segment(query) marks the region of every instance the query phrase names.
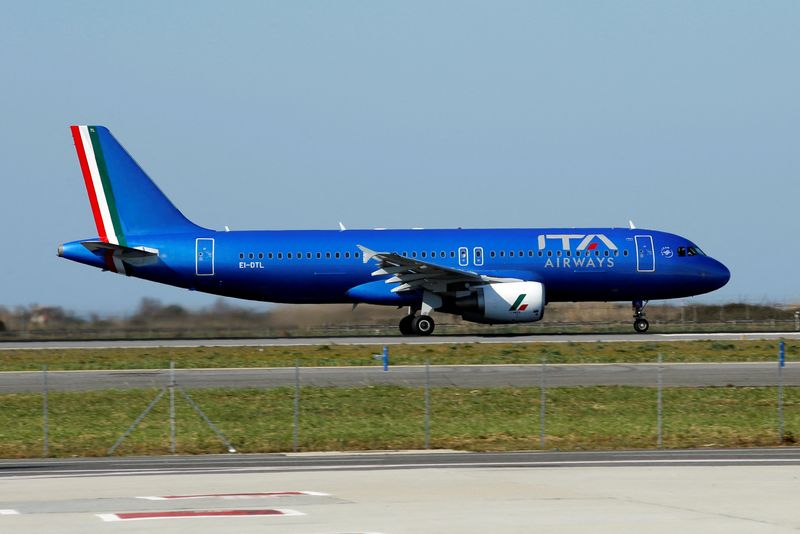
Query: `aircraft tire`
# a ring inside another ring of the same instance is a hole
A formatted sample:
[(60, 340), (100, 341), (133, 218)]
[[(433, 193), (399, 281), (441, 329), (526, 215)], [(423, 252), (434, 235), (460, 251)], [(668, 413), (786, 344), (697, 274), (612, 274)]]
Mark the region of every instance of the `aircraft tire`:
[(649, 323), (647, 319), (641, 318), (637, 318), (634, 322), (633, 326), (635, 331), (639, 333), (646, 333), (649, 328)]
[(435, 325), (434, 320), (430, 316), (424, 315), (419, 316), (414, 318), (412, 322), (413, 332), (417, 335), (421, 336), (425, 336), (430, 335), (434, 331)]
[(400, 321), (399, 326), (400, 333), (405, 336), (414, 334), (413, 325), (414, 315), (407, 315)]

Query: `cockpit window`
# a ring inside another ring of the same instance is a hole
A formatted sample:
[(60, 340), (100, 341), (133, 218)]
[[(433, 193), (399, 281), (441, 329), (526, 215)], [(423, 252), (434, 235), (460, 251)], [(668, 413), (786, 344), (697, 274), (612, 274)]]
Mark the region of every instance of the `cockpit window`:
[(707, 255), (698, 247), (694, 246), (689, 246), (687, 247), (678, 247), (677, 251), (678, 257), (689, 256), (703, 256)]
[(698, 247), (694, 246), (690, 246), (687, 250), (687, 254), (690, 256), (705, 256), (705, 253)]

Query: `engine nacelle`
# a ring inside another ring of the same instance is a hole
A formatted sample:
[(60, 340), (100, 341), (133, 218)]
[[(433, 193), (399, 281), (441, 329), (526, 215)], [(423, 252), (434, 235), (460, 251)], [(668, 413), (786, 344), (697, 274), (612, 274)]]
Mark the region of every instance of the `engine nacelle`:
[(539, 282), (511, 282), (507, 283), (493, 283), (475, 288), (474, 295), (457, 301), (457, 305), (462, 309), (461, 315), (466, 320), (474, 322), (494, 324), (507, 323), (532, 322), (541, 320), (544, 316), (545, 300), (544, 285)]

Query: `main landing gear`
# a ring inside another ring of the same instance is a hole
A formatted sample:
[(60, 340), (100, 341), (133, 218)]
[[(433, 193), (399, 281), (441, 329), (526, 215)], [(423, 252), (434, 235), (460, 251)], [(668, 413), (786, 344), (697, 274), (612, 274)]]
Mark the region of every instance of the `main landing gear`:
[(649, 323), (646, 317), (645, 309), (647, 305), (648, 301), (633, 301), (632, 305), (634, 312), (634, 321), (633, 325), (634, 329), (637, 333), (644, 333), (648, 331), (649, 327)]
[(411, 310), (411, 313), (403, 318), (399, 324), (399, 328), (402, 335), (412, 335), (425, 336), (429, 335), (434, 331), (435, 323), (433, 319), (427, 315), (415, 315), (417, 310)]

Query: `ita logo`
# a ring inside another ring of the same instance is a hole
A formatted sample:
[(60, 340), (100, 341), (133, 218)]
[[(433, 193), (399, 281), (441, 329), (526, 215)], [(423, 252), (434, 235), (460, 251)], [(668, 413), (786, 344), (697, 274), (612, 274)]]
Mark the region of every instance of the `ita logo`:
[(522, 303), (526, 296), (526, 294), (520, 294), (512, 305), (509, 309), (509, 311), (516, 312), (521, 312), (525, 311), (529, 304), (522, 304)]

